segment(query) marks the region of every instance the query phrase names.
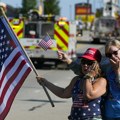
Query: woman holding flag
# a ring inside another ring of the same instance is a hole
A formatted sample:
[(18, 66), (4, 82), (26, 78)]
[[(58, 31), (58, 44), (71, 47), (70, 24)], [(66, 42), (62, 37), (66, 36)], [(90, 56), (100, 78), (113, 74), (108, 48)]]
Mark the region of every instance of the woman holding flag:
[(99, 64), (101, 60), (101, 54), (99, 50), (94, 48), (89, 48), (80, 58), (81, 63), (79, 66), (80, 69), (79, 76), (75, 76), (71, 81), (69, 85), (65, 88), (60, 87), (55, 85), (44, 78), (42, 78), (38, 76), (37, 79), (39, 84), (43, 84), (53, 93), (57, 96), (61, 98), (71, 98), (72, 96), (72, 105), (70, 114), (68, 118), (70, 120), (102, 120), (101, 113), (100, 105), (101, 101), (101, 96), (106, 93), (106, 87), (107, 83), (105, 78), (103, 78)]

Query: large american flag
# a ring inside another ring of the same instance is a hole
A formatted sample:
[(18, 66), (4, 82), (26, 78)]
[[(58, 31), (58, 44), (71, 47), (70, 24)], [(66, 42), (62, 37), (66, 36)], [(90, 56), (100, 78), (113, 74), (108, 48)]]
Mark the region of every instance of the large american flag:
[(51, 36), (46, 35), (39, 43), (38, 45), (44, 49), (45, 50), (47, 50), (53, 43), (51, 38), (49, 37)]
[(30, 66), (26, 56), (25, 55), (14, 33), (11, 29), (9, 25), (9, 24), (4, 16), (1, 16), (0, 19), (0, 120), (4, 120), (8, 113), (10, 109), (14, 99), (16, 95), (23, 83), (26, 78), (29, 74), (32, 69)]

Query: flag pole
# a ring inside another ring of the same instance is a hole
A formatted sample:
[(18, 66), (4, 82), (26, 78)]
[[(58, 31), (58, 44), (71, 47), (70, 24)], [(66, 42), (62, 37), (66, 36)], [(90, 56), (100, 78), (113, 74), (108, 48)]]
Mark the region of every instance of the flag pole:
[(47, 35), (51, 38), (49, 34), (47, 32)]
[[(56, 42), (56, 47), (53, 41), (54, 46), (58, 52), (57, 44)], [(50, 38), (51, 38), (49, 34), (47, 33), (46, 33), (49, 37)], [(55, 41), (55, 40), (54, 39), (54, 41)]]
[[(38, 75), (37, 71), (35, 67), (26, 53), (24, 49), (18, 39), (16, 33), (15, 36), (17, 39), (17, 41), (21, 48), (23, 52), (26, 57), (26, 58), (30, 64), (33, 69), (33, 70), (35, 73), (37, 77)], [(46, 88), (42, 82), (41, 83), (41, 84), (50, 102), (52, 106), (53, 108), (54, 106), (53, 102)], [(0, 16), (4, 16), (6, 20), (8, 23), (9, 27), (10, 27), (12, 32), (14, 33), (14, 32), (11, 26), (10, 25), (8, 20), (6, 16), (2, 7), (0, 7)]]

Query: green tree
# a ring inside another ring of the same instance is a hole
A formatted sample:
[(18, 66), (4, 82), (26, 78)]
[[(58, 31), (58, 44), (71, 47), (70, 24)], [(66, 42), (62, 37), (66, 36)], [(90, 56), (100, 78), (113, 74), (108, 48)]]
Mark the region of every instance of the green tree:
[(22, 0), (22, 6), (21, 13), (25, 16), (27, 16), (27, 12), (28, 13), (30, 9), (34, 9), (36, 7), (37, 1), (35, 0)]
[(96, 12), (95, 16), (98, 18), (102, 16), (103, 16), (103, 8), (100, 8), (96, 10)]
[(45, 0), (44, 3), (44, 14), (48, 14), (59, 15), (60, 13), (59, 0)]

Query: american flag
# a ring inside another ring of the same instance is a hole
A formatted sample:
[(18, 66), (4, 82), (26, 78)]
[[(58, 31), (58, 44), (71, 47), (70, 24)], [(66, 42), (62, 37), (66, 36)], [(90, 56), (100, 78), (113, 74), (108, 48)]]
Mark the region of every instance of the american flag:
[(51, 38), (49, 38), (51, 37), (47, 35), (39, 42), (38, 46), (42, 47), (44, 50), (47, 50), (53, 43)]
[(11, 29), (8, 22), (7, 21), (4, 16), (0, 16), (0, 120), (4, 120), (8, 113), (10, 109), (14, 99), (16, 95), (23, 83), (26, 78), (29, 74), (32, 69), (30, 66), (26, 56), (25, 57), (25, 53), (23, 56), (23, 51), (15, 35)]

